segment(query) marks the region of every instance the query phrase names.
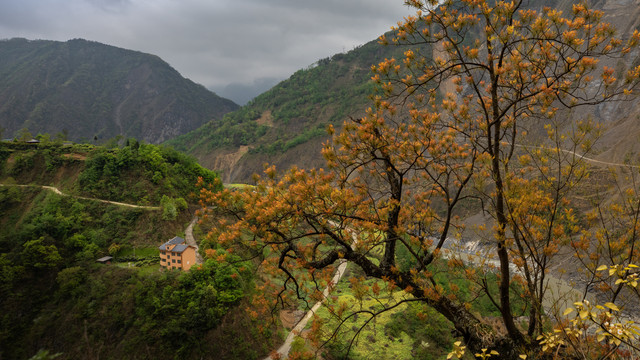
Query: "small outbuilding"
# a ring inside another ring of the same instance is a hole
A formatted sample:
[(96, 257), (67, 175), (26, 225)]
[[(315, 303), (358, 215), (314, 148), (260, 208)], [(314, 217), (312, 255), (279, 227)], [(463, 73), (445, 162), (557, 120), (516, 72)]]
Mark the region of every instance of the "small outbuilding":
[(98, 263), (105, 264), (111, 264), (113, 257), (111, 256), (107, 256), (100, 258), (96, 260)]

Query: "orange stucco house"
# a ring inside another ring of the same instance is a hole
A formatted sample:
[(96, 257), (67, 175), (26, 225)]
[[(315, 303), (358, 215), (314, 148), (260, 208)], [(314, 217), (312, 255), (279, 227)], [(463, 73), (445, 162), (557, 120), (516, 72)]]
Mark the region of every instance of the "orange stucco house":
[(189, 270), (192, 266), (196, 264), (196, 251), (194, 247), (186, 244), (185, 239), (178, 237), (174, 237), (159, 247), (160, 253), (160, 266), (167, 269), (174, 269)]

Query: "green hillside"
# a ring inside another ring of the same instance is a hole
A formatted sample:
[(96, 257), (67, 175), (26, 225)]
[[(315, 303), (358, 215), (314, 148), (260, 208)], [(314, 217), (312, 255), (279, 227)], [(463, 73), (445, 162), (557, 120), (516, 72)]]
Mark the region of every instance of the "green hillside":
[[(282, 170), (292, 165), (304, 168), (319, 167), (325, 165), (320, 153), (323, 142), (328, 139), (325, 129), (330, 123), (337, 127), (350, 117), (358, 118), (371, 104), (369, 98), (373, 93), (374, 86), (370, 81), (370, 66), (388, 58), (402, 59), (406, 46), (382, 46), (376, 40), (343, 54), (339, 54), (320, 60), (308, 68), (297, 71), (292, 76), (256, 98), (240, 109), (226, 115), (221, 119), (210, 121), (198, 129), (168, 142), (177, 149), (195, 156), (202, 165), (220, 171), (224, 182), (250, 182), (252, 174), (262, 172), (264, 163), (274, 164)], [(640, 153), (640, 144), (637, 140), (637, 135), (640, 130), (640, 101), (634, 100), (628, 102), (613, 102), (592, 107), (579, 107), (566, 112), (567, 119), (591, 119), (603, 125), (602, 137), (598, 143), (599, 159), (603, 161), (622, 161), (630, 153)], [(606, 5), (602, 2), (592, 2), (596, 9), (604, 10), (604, 20), (609, 21), (619, 29), (622, 38), (628, 38), (640, 25), (640, 16), (628, 16), (640, 10), (620, 5)], [(622, 61), (616, 58), (602, 59), (601, 65), (614, 68), (619, 74), (638, 65), (639, 61), (636, 55)], [(532, 1), (525, 4), (525, 8), (541, 10), (543, 6), (553, 6), (570, 13), (573, 1), (557, 0), (548, 2)], [(432, 55), (433, 49), (411, 47), (428, 57)], [(538, 125), (532, 124), (529, 134), (536, 134), (541, 131)], [(598, 81), (594, 80), (594, 87), (598, 87)]]
[(38, 40), (13, 39), (0, 41), (0, 123), (4, 129), (3, 138), (14, 136), (22, 128), (28, 129), (32, 134), (43, 133), (56, 134), (66, 132), (69, 140), (93, 140), (96, 136), (100, 142), (119, 135), (140, 139), (152, 143), (158, 143), (195, 129), (210, 120), (219, 118), (238, 107), (234, 102), (219, 97), (202, 86), (182, 77), (178, 72), (156, 56), (79, 39), (62, 42)]
[[(222, 265), (210, 260), (189, 272), (160, 271), (158, 245), (175, 236), (184, 236), (185, 229), (193, 218), (192, 194), (199, 176), (206, 182), (214, 182), (217, 174), (201, 167), (192, 159), (166, 148), (130, 141), (124, 148), (112, 149), (83, 145), (0, 143), (0, 300), (0, 358), (27, 359), (42, 350), (54, 354), (61, 353), (60, 359), (96, 358), (117, 359), (153, 359), (200, 358), (205, 354), (240, 359), (256, 358), (268, 352), (270, 333), (258, 333), (257, 327), (244, 310), (244, 297), (255, 287), (250, 264)], [(114, 256), (114, 263), (107, 265), (97, 263), (96, 259), (106, 255)], [(108, 203), (104, 200), (116, 200), (126, 204)]]
[(47, 185), (56, 186), (65, 192), (74, 195), (142, 205), (158, 205), (164, 196), (188, 198), (196, 189), (195, 184), (201, 176), (206, 183), (213, 183), (217, 177), (216, 173), (200, 166), (192, 159), (170, 148), (137, 142), (131, 138), (123, 148), (107, 148), (89, 145), (63, 145), (59, 143), (43, 143), (35, 145), (13, 142), (4, 142), (0, 144), (0, 180), (9, 183)]
[(368, 105), (374, 87), (371, 81), (370, 65), (391, 57), (401, 55), (404, 49), (400, 47), (384, 47), (373, 41), (351, 51), (320, 60), (314, 65), (296, 72), (292, 76), (256, 98), (240, 109), (226, 115), (222, 119), (209, 122), (197, 130), (167, 142), (177, 149), (196, 156), (202, 165), (221, 171), (224, 182), (247, 181), (253, 173), (261, 171), (264, 162), (270, 162), (284, 168), (292, 164), (304, 167), (322, 166), (322, 158), (318, 156), (322, 141), (327, 139), (326, 127), (330, 124), (338, 127), (350, 116), (354, 117), (361, 116)]

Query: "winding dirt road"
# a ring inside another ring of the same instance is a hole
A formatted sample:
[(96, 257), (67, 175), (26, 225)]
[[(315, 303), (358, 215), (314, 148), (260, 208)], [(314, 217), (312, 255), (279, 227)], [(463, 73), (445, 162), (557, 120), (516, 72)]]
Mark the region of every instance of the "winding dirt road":
[[(52, 186), (38, 185), (0, 184), (0, 186), (9, 187), (37, 187), (51, 191), (58, 195), (74, 197), (74, 198), (86, 200), (95, 201), (126, 207), (154, 211), (161, 210), (161, 207), (157, 206), (145, 206), (112, 201), (94, 198), (84, 197), (64, 193), (57, 188)], [(198, 251), (199, 247), (193, 234), (193, 228), (199, 217), (195, 216), (194, 217), (185, 230), (185, 241), (196, 249), (196, 264), (203, 264), (203, 259)]]
[(125, 203), (106, 200), (94, 198), (85, 197), (63, 193), (57, 188), (52, 186), (38, 185), (30, 185), (8, 184), (0, 184), (0, 186), (11, 187), (36, 187), (48, 190), (62, 196), (68, 196), (79, 199), (94, 201), (111, 204), (119, 206), (155, 211), (156, 210), (161, 210), (161, 207), (157, 206), (145, 206)]
[[(633, 165), (621, 163), (608, 162), (595, 159), (587, 157), (574, 151), (563, 149), (558, 149), (565, 153), (573, 155), (581, 159), (594, 164), (602, 165), (606, 166), (623, 167), (640, 169), (640, 165)], [(551, 150), (555, 150), (555, 148), (540, 146), (532, 146), (516, 144), (515, 147), (527, 149), (536, 149)]]

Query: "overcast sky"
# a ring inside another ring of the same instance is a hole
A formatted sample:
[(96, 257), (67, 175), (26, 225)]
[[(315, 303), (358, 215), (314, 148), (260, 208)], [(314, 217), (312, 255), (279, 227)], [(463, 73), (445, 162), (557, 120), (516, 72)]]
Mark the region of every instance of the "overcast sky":
[(65, 40), (80, 38), (153, 54), (160, 56), (184, 76), (221, 94), (242, 102), (236, 93), (263, 90), (321, 58), (345, 51), (374, 39), (413, 11), (404, 5), (402, 0), (0, 0), (0, 38), (24, 37), (28, 39)]

